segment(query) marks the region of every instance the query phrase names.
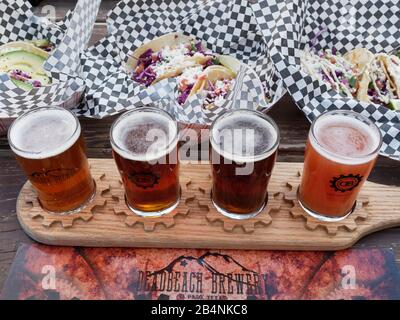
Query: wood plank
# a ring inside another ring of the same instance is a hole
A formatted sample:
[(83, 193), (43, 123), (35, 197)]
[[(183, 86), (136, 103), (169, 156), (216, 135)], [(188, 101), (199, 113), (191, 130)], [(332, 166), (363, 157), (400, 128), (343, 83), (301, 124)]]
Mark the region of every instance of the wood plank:
[(91, 38), (89, 42), (89, 46), (91, 46), (95, 44), (100, 40), (107, 35), (106, 23), (96, 23), (93, 29), (93, 32)]
[[(31, 184), (27, 183), (22, 190), (17, 202), (17, 212), (20, 223), (26, 232), (38, 242), (53, 245), (110, 247), (139, 247), (184, 248), (234, 249), (279, 250), (340, 250), (350, 247), (365, 235), (388, 228), (400, 225), (400, 212), (393, 199), (400, 199), (400, 187), (386, 186), (367, 181), (362, 189), (360, 199), (364, 197), (370, 202), (363, 210), (359, 200), (360, 208), (341, 223), (325, 223), (313, 230), (307, 229), (303, 218), (293, 218), (291, 214), (302, 210), (297, 206), (282, 199), (278, 200), (271, 196), (267, 207), (259, 216), (246, 221), (223, 219), (224, 227), (219, 223), (209, 222), (210, 215), (220, 217), (210, 200), (211, 181), (209, 177), (210, 165), (182, 164), (180, 172), (182, 192), (182, 199), (174, 214), (186, 215), (173, 218), (171, 214), (158, 218), (136, 218), (125, 205), (123, 188), (119, 183), (118, 171), (112, 159), (90, 159), (91, 169), (95, 178), (105, 174), (105, 182), (98, 181), (97, 185), (111, 185), (111, 191), (104, 195), (100, 192), (105, 188), (99, 187), (95, 203), (81, 213), (85, 215), (93, 215), (90, 221), (76, 221), (71, 228), (63, 228), (60, 223), (49, 226), (49, 222), (56, 218), (61, 223), (70, 217), (57, 217), (44, 213), (37, 201)], [(269, 186), (270, 196), (283, 191), (287, 197), (295, 195), (295, 191), (290, 191), (286, 186), (286, 182), (298, 179), (296, 174), (302, 167), (302, 163), (291, 163), (277, 162)], [(267, 218), (270, 204), (274, 209), (277, 203), (280, 207), (279, 211), (270, 213), (272, 224)], [(107, 201), (106, 206), (93, 210), (93, 206), (103, 202)], [(359, 214), (366, 214), (366, 219), (354, 220)], [(155, 223), (161, 223), (151, 232), (145, 230), (154, 228)], [(120, 211), (125, 212), (127, 217), (118, 215)], [(257, 226), (261, 221), (269, 225)], [(336, 231), (327, 233), (334, 226)], [(348, 231), (344, 226), (351, 227)], [(35, 218), (38, 214), (44, 216)], [(232, 227), (232, 224), (242, 226)], [(33, 205), (27, 201), (33, 201)]]

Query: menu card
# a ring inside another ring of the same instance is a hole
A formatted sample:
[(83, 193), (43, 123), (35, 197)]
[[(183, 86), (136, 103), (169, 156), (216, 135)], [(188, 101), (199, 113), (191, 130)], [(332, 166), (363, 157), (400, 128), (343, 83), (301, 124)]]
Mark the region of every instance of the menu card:
[(156, 249), (90, 248), (55, 247), (23, 244), (19, 249), (0, 297), (4, 299), (60, 299), (64, 300), (113, 299), (259, 299), (400, 299), (400, 277), (392, 250), (388, 249), (356, 249), (334, 252), (249, 251), (229, 250)]

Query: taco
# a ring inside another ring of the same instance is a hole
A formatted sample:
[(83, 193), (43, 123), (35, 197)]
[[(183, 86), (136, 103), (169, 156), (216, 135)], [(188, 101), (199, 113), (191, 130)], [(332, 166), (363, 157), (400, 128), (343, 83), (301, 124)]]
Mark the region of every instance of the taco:
[(354, 98), (363, 102), (373, 103), (383, 105), (394, 110), (400, 110), (400, 59), (395, 55), (389, 55), (384, 53), (374, 54), (367, 49), (363, 48), (357, 48), (342, 55), (330, 50), (326, 50), (318, 52), (314, 52), (308, 49), (304, 50), (301, 56), (301, 65), (303, 70), (309, 74), (328, 84), (333, 89), (345, 95), (350, 98)]
[(170, 33), (155, 39), (149, 42), (135, 50), (128, 60), (126, 67), (133, 80), (145, 86), (149, 86), (167, 78), (177, 77), (187, 68), (198, 66), (207, 66), (213, 64), (214, 55), (210, 51), (206, 50), (202, 43), (195, 40), (191, 37), (183, 35), (179, 33)]
[(300, 59), (302, 69), (307, 73), (323, 82), (327, 83), (331, 88), (338, 92), (343, 94), (351, 99), (356, 96), (358, 86), (361, 72), (356, 66), (347, 59), (351, 56), (345, 57), (332, 50), (327, 49), (319, 52), (315, 52), (307, 49), (302, 52)]
[(240, 63), (237, 59), (227, 56), (219, 56), (215, 58), (214, 64), (205, 68), (204, 71), (196, 67), (185, 70), (182, 75), (178, 79), (178, 103), (183, 104), (187, 99), (189, 97), (195, 94), (202, 94), (205, 96), (204, 105), (205, 108), (210, 108), (214, 106), (222, 106), (226, 97), (233, 85)]
[[(204, 92), (206, 96), (205, 107), (210, 107), (214, 97), (217, 101), (217, 104), (222, 104), (218, 102), (223, 100), (230, 89), (240, 64), (238, 60), (232, 57), (220, 55), (222, 56), (214, 56), (213, 60), (205, 66), (197, 66), (185, 69), (181, 75), (177, 77), (178, 87), (178, 95), (177, 99), (179, 104), (184, 104), (190, 96)], [(216, 85), (219, 90), (214, 90)]]
[(400, 98), (400, 58), (395, 55), (381, 55), (381, 60), (384, 64), (388, 79), (395, 95)]
[(194, 89), (194, 93), (201, 93), (205, 96), (204, 105), (205, 108), (220, 107), (224, 104), (226, 97), (233, 87), (234, 82), (236, 77), (236, 73), (232, 70), (224, 66), (213, 66), (205, 69), (205, 78), (197, 83)]
[(51, 84), (51, 80), (44, 70), (44, 64), (49, 55), (49, 50), (51, 50), (51, 46), (47, 40), (39, 40), (35, 41), (21, 41), (13, 42), (0, 46), (0, 73), (4, 73), (8, 74), (10, 78), (16, 86), (26, 91), (30, 91), (31, 89), (49, 85)]
[(400, 61), (397, 61), (398, 65), (394, 59), (400, 60), (396, 57), (385, 54), (377, 54), (368, 66), (363, 74), (360, 87), (357, 94), (357, 100), (384, 105), (393, 110), (399, 110), (400, 92), (398, 84), (399, 84), (399, 80), (396, 74), (400, 68)]
[(197, 93), (194, 88), (197, 83), (206, 77), (203, 66), (193, 66), (195, 67), (185, 68), (181, 75), (177, 77), (178, 89), (177, 100), (180, 105), (184, 104), (188, 98)]
[(365, 48), (356, 48), (344, 54), (343, 58), (349, 62), (361, 73), (363, 73), (366, 68), (370, 65), (374, 58), (374, 54), (372, 52)]

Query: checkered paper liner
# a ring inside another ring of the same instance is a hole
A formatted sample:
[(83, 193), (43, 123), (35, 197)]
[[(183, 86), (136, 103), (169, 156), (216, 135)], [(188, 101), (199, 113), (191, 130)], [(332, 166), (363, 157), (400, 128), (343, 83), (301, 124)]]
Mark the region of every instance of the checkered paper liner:
[(5, 44), (12, 41), (40, 39), (48, 39), (57, 46), (45, 63), (44, 67), (52, 79), (52, 85), (34, 89), (28, 92), (16, 87), (7, 74), (0, 74), (0, 118), (6, 119), (16, 117), (35, 107), (57, 105), (71, 108), (76, 106), (80, 101), (85, 88), (81, 72), (80, 55), (86, 47), (91, 35), (101, 0), (79, 0), (73, 12), (69, 12), (63, 21), (57, 23), (53, 23), (46, 19), (35, 16), (32, 11), (29, 2), (21, 0), (3, 0), (0, 4), (0, 44)]
[[(310, 0), (275, 0), (279, 17), (273, 30), (264, 31), (266, 38), (274, 44), (271, 54), (274, 63), (284, 82), (286, 87), (298, 106), (305, 114), (310, 121), (328, 110), (341, 109), (354, 111), (369, 117), (381, 130), (383, 137), (383, 143), (380, 154), (400, 161), (400, 113), (379, 105), (366, 103), (347, 98), (328, 88), (326, 84), (304, 73), (300, 68), (300, 53), (318, 35), (315, 47), (318, 50), (327, 48), (334, 49), (343, 54), (357, 47), (363, 47), (375, 52), (391, 52), (400, 46), (400, 1), (396, 0), (330, 0), (326, 1)], [(267, 25), (262, 23), (263, 15), (269, 13), (271, 5), (270, 1), (263, 0), (258, 2), (256, 12), (257, 19), (262, 27)]]
[[(109, 35), (87, 50), (83, 59), (83, 69), (87, 87), (86, 103), (80, 111), (84, 116), (101, 118), (119, 113), (131, 108), (152, 103), (161, 106), (169, 111), (181, 122), (188, 123), (209, 124), (220, 113), (228, 108), (245, 107), (255, 109), (267, 110), (284, 95), (283, 84), (274, 68), (269, 55), (270, 49), (266, 44), (252, 11), (252, 3), (245, 1), (233, 0), (229, 1), (225, 0), (159, 0), (153, 1), (146, 0), (142, 1), (122, 1), (109, 13), (107, 21)], [(177, 84), (175, 78), (163, 80), (147, 88), (133, 81), (124, 69), (124, 64), (134, 50), (152, 39), (171, 32), (178, 32), (192, 36), (206, 44), (207, 48), (218, 54), (230, 55), (237, 58), (243, 65), (240, 71), (244, 73), (242, 94), (234, 96), (240, 101), (232, 101), (233, 93), (229, 94), (225, 106), (206, 110), (202, 107), (204, 98), (201, 94), (190, 98), (183, 106), (177, 105), (175, 93)], [(265, 95), (266, 90), (272, 99), (267, 102)]]

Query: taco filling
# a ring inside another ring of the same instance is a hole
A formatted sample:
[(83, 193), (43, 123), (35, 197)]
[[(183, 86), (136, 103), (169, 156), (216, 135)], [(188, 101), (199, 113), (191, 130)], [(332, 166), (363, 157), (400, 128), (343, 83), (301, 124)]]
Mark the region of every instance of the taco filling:
[(223, 105), (225, 101), (225, 99), (232, 88), (233, 87), (234, 79), (222, 79), (224, 80), (219, 80), (214, 83), (216, 84), (212, 84), (210, 81), (206, 90), (206, 99), (205, 97), (206, 104), (206, 108), (207, 106), (211, 106), (213, 105), (219, 107)]
[(314, 52), (311, 50), (304, 50), (301, 56), (301, 66), (304, 71), (329, 85), (333, 89), (349, 97), (354, 97), (356, 94), (360, 72), (357, 67), (348, 62), (344, 57), (331, 50), (327, 49), (319, 52)]
[(326, 83), (329, 87), (342, 94), (350, 98), (354, 98), (364, 102), (366, 102), (383, 105), (394, 110), (400, 110), (400, 59), (395, 55), (390, 55), (383, 53), (375, 54), (364, 48), (357, 48), (343, 55), (343, 56), (331, 50), (323, 50), (318, 52), (308, 49), (304, 50), (300, 58), (302, 70), (309, 74)]
[(185, 69), (181, 75), (177, 77), (178, 89), (178, 95), (177, 100), (180, 105), (184, 104), (193, 93), (194, 95), (193, 88), (197, 81), (205, 79), (204, 68), (203, 66), (197, 66)]
[(237, 76), (233, 70), (237, 70), (240, 63), (237, 59), (228, 56), (218, 55), (207, 49), (202, 43), (190, 37), (177, 33), (171, 33), (157, 38), (138, 48), (131, 55), (126, 64), (127, 70), (133, 80), (147, 87), (152, 85), (164, 79), (171, 78), (175, 78), (177, 83), (176, 96), (177, 102), (181, 105), (185, 104), (190, 96), (201, 93), (206, 97), (204, 105), (206, 107), (213, 105), (222, 105), (232, 85), (233, 79)]
[(387, 76), (385, 72), (384, 67), (382, 60), (378, 58), (379, 59), (374, 59), (365, 72), (364, 77), (366, 78), (365, 83), (360, 89), (360, 92), (358, 96), (359, 100), (373, 103), (386, 105), (394, 98), (393, 93), (390, 87), (387, 82)]
[(203, 66), (203, 67), (217, 63), (216, 59), (210, 51), (205, 50), (200, 42), (191, 41), (188, 43), (181, 43), (175, 46), (166, 46), (158, 51), (149, 48), (139, 56), (136, 66), (132, 74), (132, 79), (142, 85), (149, 86), (159, 80), (180, 75), (186, 68), (197, 66)]
[[(206, 108), (219, 107), (223, 106), (224, 103), (228, 94), (231, 90), (236, 77), (236, 73), (230, 68), (226, 66), (222, 65), (216, 65), (207, 67), (194, 85), (191, 91), (191, 94), (203, 94), (205, 99), (204, 100), (204, 107)], [(233, 65), (237, 61), (233, 61), (230, 57), (228, 61), (225, 56), (221, 56), (221, 60), (222, 59), (233, 67)]]

